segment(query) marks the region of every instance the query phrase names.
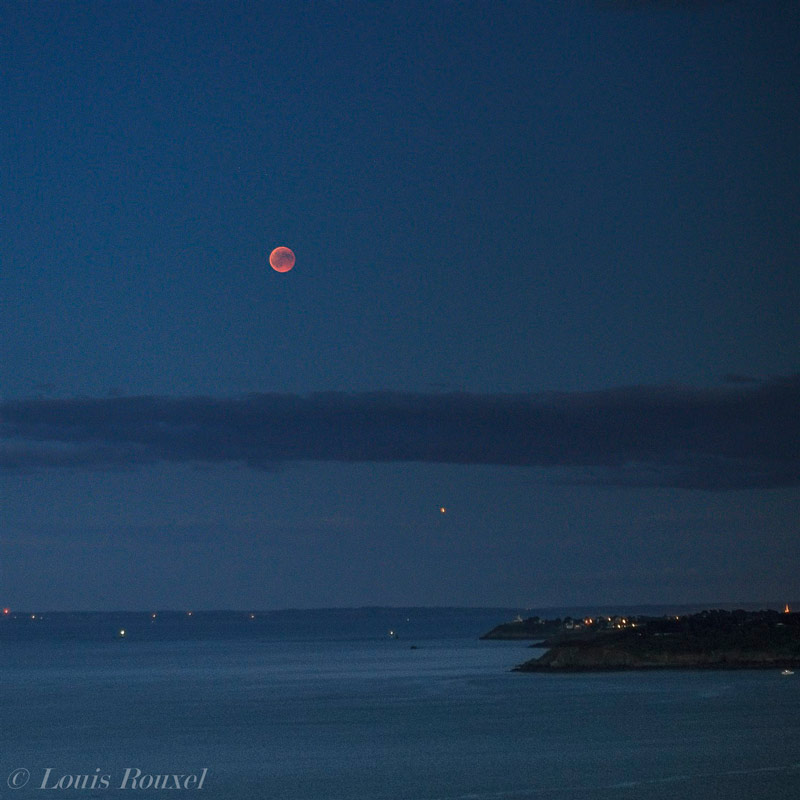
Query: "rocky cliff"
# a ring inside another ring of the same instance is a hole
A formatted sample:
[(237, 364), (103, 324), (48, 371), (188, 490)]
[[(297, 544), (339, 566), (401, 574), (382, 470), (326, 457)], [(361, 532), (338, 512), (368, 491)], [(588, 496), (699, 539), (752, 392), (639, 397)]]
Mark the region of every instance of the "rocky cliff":
[(591, 671), (637, 669), (704, 668), (728, 669), (785, 668), (800, 667), (800, 615), (773, 612), (709, 611), (685, 617), (653, 619), (646, 623), (620, 630), (592, 631), (582, 635), (558, 636), (545, 643), (551, 648), (540, 657), (526, 662), (514, 669), (526, 672)]

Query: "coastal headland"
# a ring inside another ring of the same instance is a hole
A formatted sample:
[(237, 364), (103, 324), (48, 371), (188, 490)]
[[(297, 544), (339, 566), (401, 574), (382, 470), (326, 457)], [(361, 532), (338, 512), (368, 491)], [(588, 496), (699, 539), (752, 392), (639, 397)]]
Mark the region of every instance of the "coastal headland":
[(752, 611), (707, 610), (692, 615), (653, 617), (608, 617), (548, 620), (533, 618), (502, 624), (480, 638), (491, 639), (537, 639), (539, 647), (548, 648), (545, 653), (514, 668), (521, 672), (560, 672), (661, 669), (751, 669), (774, 668), (789, 670), (800, 665), (800, 614), (770, 610)]

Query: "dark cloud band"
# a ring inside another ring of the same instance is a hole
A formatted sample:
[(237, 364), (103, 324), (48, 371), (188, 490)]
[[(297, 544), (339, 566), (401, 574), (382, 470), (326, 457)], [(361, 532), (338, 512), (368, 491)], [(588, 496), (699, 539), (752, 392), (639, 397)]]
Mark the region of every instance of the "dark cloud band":
[(800, 375), (756, 384), (737, 384), (714, 389), (632, 387), (593, 392), (510, 395), (378, 393), (323, 393), (306, 396), (258, 394), (236, 399), (141, 397), (126, 398), (6, 401), (1, 407), (4, 442), (0, 457), (6, 469), (144, 464), (151, 462), (238, 462), (268, 468), (288, 461), (409, 462), (549, 467), (560, 480), (707, 489), (786, 486), (800, 483)]

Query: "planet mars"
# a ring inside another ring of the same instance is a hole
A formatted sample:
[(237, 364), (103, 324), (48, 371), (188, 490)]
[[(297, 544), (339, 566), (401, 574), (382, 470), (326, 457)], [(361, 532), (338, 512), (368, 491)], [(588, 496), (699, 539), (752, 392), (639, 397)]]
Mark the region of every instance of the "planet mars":
[(295, 265), (295, 255), (290, 248), (283, 246), (279, 246), (270, 253), (269, 260), (271, 266), (276, 272), (283, 273), (290, 271)]

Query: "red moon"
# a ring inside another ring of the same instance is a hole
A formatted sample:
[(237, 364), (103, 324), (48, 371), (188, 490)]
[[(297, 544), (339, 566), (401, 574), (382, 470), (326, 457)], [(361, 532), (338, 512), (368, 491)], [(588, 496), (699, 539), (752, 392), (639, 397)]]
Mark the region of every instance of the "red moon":
[(289, 271), (294, 267), (296, 259), (292, 250), (284, 246), (279, 246), (272, 251), (269, 257), (269, 261), (272, 268), (279, 273), (285, 273)]

